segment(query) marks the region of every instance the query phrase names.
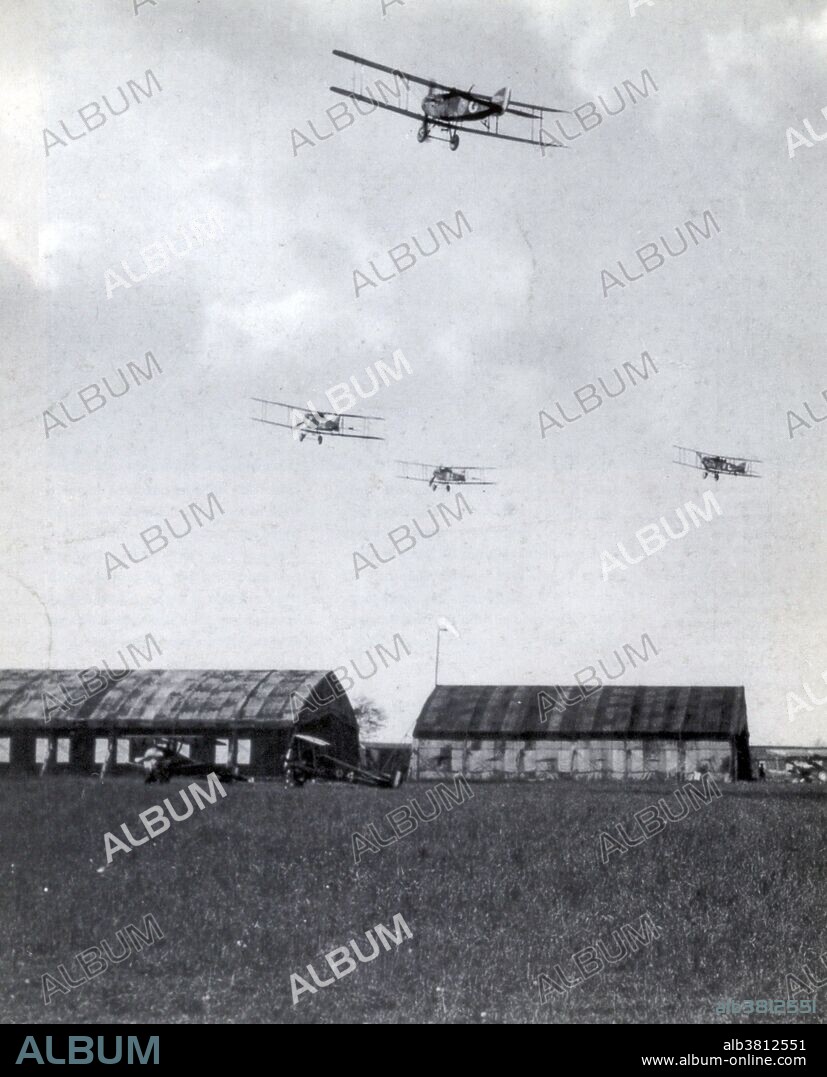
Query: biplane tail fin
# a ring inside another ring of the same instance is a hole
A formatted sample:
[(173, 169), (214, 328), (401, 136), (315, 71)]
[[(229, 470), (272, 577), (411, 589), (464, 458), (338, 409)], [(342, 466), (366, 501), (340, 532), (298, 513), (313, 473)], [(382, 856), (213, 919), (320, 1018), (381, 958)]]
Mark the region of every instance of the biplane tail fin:
[(511, 90), (506, 87), (502, 87), (492, 98), (492, 102), (502, 113), (508, 109), (511, 97)]

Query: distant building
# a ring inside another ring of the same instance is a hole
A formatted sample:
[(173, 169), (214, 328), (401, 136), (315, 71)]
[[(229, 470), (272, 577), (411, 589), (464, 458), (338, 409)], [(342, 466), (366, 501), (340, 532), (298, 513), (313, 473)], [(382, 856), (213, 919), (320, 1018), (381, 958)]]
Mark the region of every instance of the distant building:
[(585, 696), (581, 688), (552, 686), (509, 686), (439, 685), (430, 693), (415, 726), (411, 778), (433, 780), (460, 774), (475, 780), (585, 778), (643, 779), (651, 777), (684, 778), (700, 771), (735, 780), (750, 780), (751, 774), (746, 705), (743, 687), (703, 687), (603, 686)]
[(157, 737), (195, 737), (189, 749), (193, 758), (238, 767), (243, 774), (280, 778), (285, 755), (294, 732), (308, 733), (330, 742), (330, 753), (348, 763), (359, 764), (358, 725), (349, 699), (332, 671), (231, 670), (105, 670), (66, 671), (0, 670), (0, 773), (98, 773), (109, 755), (108, 774), (132, 770), (126, 765)]

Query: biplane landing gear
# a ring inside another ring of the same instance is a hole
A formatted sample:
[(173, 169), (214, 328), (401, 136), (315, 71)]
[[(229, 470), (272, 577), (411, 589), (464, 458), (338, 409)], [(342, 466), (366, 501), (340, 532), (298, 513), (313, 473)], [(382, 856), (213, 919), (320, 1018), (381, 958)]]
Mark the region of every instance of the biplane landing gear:
[(417, 138), (420, 143), (424, 142), (429, 136), (428, 128), (427, 124), (423, 122), (419, 128), (417, 132)]
[(452, 151), (456, 151), (459, 145), (459, 137), (457, 133), (453, 133), (450, 138), (450, 146)]

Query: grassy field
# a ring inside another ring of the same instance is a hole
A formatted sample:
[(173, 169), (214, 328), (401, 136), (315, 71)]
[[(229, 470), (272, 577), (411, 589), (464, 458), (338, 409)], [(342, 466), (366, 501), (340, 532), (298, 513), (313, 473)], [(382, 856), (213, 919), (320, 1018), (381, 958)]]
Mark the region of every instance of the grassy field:
[[(826, 791), (815, 786), (723, 786), (724, 794), (625, 854), (600, 864), (598, 834), (618, 821), (634, 832), (633, 813), (674, 789), (674, 784), (564, 783), (474, 786), (474, 798), (354, 866), (351, 837), (372, 822), (386, 835), (385, 813), (415, 796), (424, 807), (426, 786), (409, 783), (394, 791), (330, 785), (288, 790), (276, 785), (229, 786), (227, 796), (128, 854), (117, 854), (105, 872), (104, 833), (127, 823), (134, 835), (143, 834), (137, 814), (182, 786), (144, 786), (140, 781), (55, 778), (4, 782), (0, 787), (3, 886), (1, 979), (4, 1021), (283, 1022), (515, 1021), (520, 1022), (743, 1022), (754, 1019), (714, 1016), (714, 1003), (724, 999), (785, 998), (785, 973), (800, 975), (804, 963), (824, 978), (818, 955), (827, 949), (827, 903), (824, 899)], [(577, 987), (561, 1000), (540, 1004), (537, 977), (559, 963), (569, 971), (573, 953), (649, 912), (662, 937)], [(116, 931), (153, 913), (166, 938), (45, 1007), (40, 976), (105, 938), (117, 948)], [(354, 937), (368, 951), (363, 934), (379, 922), (389, 926), (401, 912), (414, 936), (335, 984), (292, 1003), (289, 975), (312, 963), (321, 976), (325, 953)], [(788, 1023), (822, 1021), (815, 1017), (760, 1018)], [(819, 1009), (827, 1010), (827, 987), (817, 994)]]

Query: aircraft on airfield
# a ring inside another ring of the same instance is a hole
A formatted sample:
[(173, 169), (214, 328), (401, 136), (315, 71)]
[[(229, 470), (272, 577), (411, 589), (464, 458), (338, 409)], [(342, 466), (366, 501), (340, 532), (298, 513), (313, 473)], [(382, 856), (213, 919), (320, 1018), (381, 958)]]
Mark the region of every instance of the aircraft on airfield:
[[(146, 783), (166, 783), (173, 777), (205, 776), (214, 773), (222, 781), (238, 781), (247, 782), (249, 779), (225, 765), (207, 761), (192, 760), (187, 753), (190, 742), (198, 738), (190, 737), (164, 737), (157, 740), (140, 756), (126, 765), (143, 770)], [(108, 754), (100, 774), (102, 781), (110, 760)], [(128, 739), (145, 739), (145, 735), (133, 735)], [(227, 742), (220, 740), (213, 742), (226, 747)]]
[(284, 763), (286, 785), (302, 786), (308, 781), (343, 781), (348, 783), (391, 788), (396, 788), (401, 784), (403, 776), (401, 766), (387, 772), (373, 771), (339, 759), (325, 750), (331, 747), (329, 742), (311, 735), (295, 733)]
[(827, 782), (827, 758), (824, 754), (781, 748), (766, 748), (764, 757), (759, 762), (764, 764), (764, 775), (776, 780), (786, 778), (798, 783)]
[(823, 782), (827, 781), (827, 771), (823, 758), (813, 755), (803, 758), (788, 759), (785, 765), (786, 772), (797, 781), (807, 783), (813, 780)]
[[(549, 136), (542, 126), (543, 113), (564, 113), (568, 110), (514, 101), (509, 90), (504, 87), (491, 96), (473, 92), (473, 85), (467, 91), (418, 76), (338, 50), (333, 50), (333, 54), (356, 65), (382, 71), (402, 78), (407, 106), (411, 82), (427, 87), (427, 92), (421, 103), (421, 113), (390, 104), (376, 99), (356, 90), (332, 86), (330, 91), (421, 121), (417, 136), (419, 142), (434, 139), (448, 142), (454, 151), (459, 147), (458, 126), (468, 133), (545, 147), (566, 148)], [(516, 116), (530, 121), (529, 138), (500, 131), (500, 123), (506, 116)], [(434, 134), (434, 130), (447, 132), (447, 136)]]

